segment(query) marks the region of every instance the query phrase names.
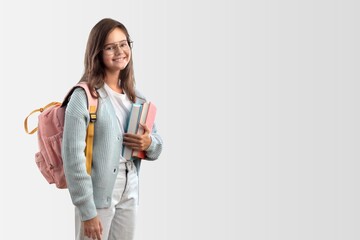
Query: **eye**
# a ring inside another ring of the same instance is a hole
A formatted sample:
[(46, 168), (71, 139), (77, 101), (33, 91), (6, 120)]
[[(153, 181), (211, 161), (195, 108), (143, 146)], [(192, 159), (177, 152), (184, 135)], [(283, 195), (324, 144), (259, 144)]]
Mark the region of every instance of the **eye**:
[(113, 46), (109, 46), (105, 47), (106, 52), (107, 51), (111, 51), (115, 49), (115, 47)]

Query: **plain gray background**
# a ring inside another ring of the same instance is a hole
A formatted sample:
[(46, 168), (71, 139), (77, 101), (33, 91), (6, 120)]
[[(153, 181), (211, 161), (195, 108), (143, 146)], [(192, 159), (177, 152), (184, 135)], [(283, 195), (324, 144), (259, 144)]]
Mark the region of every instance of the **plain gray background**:
[[(59, 190), (45, 182), (34, 162), (34, 154), (37, 150), (36, 135), (26, 135), (23, 128), (24, 118), (33, 110), (53, 101), (61, 101), (68, 89), (79, 80), (83, 71), (83, 58), (88, 35), (92, 27), (102, 18), (111, 17), (126, 25), (134, 42), (133, 55), (137, 87), (158, 106), (157, 124), (164, 141), (164, 150), (158, 162), (143, 162), (140, 179), (140, 203), (136, 240), (193, 240), (197, 239), (262, 240), (311, 240), (360, 239), (359, 148), (360, 138), (359, 89), (359, 49), (359, 20), (360, 2), (353, 0), (189, 1), (68, 1), (1, 1), (0, 41), (1, 117), (0, 239), (74, 239), (74, 210), (67, 190)], [(35, 127), (36, 117), (29, 124)]]

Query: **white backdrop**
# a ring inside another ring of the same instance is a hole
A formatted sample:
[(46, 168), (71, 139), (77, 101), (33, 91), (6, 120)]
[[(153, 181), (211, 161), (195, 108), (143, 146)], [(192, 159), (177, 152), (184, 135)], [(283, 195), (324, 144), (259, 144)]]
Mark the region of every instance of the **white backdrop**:
[[(158, 162), (143, 162), (140, 179), (140, 203), (136, 240), (188, 240), (203, 239), (290, 240), (360, 239), (359, 145), (360, 141), (359, 84), (359, 19), (360, 2), (353, 0), (331, 0), (183, 1), (76, 1), (14, 0), (0, 3), (1, 18), (0, 25), (1, 132), (0, 225), (1, 238), (12, 239), (74, 239), (74, 211), (68, 192), (47, 184), (36, 167), (33, 155), (37, 151), (36, 136), (26, 136), (23, 127), (23, 120), (31, 110), (41, 107), (51, 101), (60, 101), (69, 88), (79, 80), (83, 71), (83, 59), (88, 33), (101, 18), (110, 17), (118, 20), (126, 25), (134, 42), (133, 53), (137, 87), (158, 106), (157, 124), (164, 141), (164, 150)], [(29, 124), (36, 126), (35, 117)]]

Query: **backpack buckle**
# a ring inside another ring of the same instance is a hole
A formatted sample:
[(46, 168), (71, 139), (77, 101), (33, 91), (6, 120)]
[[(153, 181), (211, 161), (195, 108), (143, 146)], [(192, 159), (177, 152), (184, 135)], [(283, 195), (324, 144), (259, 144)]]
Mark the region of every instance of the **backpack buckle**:
[(90, 113), (90, 122), (95, 122), (97, 118), (97, 117), (96, 113)]

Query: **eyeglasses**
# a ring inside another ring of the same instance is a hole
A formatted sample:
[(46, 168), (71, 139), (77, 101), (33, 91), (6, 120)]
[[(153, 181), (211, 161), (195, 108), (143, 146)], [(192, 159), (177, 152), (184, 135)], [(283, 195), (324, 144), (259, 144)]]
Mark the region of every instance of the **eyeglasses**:
[(109, 55), (113, 55), (119, 48), (123, 50), (124, 51), (128, 51), (131, 47), (132, 49), (132, 43), (134, 43), (130, 41), (128, 42), (127, 40), (123, 40), (117, 43), (113, 43), (105, 45), (105, 46), (103, 50), (104, 54)]

